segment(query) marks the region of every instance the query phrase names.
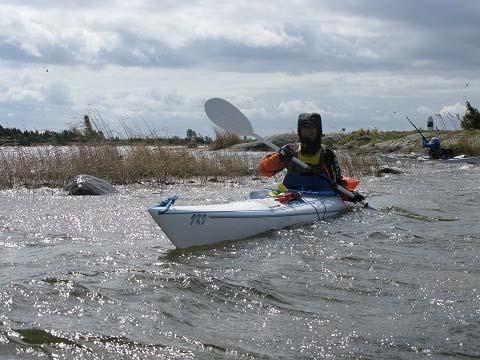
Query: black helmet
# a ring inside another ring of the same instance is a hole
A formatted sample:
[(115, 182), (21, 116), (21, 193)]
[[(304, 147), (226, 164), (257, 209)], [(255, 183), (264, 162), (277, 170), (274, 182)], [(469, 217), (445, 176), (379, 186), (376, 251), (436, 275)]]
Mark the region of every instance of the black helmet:
[[(297, 129), (297, 133), (299, 137), (301, 144), (301, 151), (307, 154), (313, 154), (317, 152), (321, 146), (322, 130), (322, 120), (320, 114), (316, 113), (301, 113), (298, 118)], [(305, 123), (309, 123), (313, 125), (317, 130), (317, 134), (316, 138), (312, 141), (307, 140), (302, 138), (300, 129)]]

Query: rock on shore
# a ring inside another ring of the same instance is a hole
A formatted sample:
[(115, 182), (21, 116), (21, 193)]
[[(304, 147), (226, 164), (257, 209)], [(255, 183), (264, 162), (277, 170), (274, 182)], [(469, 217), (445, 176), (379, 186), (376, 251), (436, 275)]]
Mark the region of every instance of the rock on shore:
[(81, 174), (77, 176), (65, 186), (64, 190), (68, 192), (69, 195), (102, 195), (111, 194), (117, 192), (115, 187), (103, 180), (96, 177), (89, 175)]

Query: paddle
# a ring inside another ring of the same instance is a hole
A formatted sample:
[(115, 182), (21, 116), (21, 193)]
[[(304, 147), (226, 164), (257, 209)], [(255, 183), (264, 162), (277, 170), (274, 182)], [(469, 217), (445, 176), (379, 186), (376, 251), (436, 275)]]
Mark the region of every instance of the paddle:
[(408, 117), (407, 115), (406, 117), (407, 119), (411, 124), (413, 126), (426, 142), (428, 142), (428, 141), (425, 137), (420, 131)]
[[(226, 100), (219, 98), (211, 98), (204, 103), (205, 111), (209, 119), (216, 125), (228, 132), (236, 134), (240, 136), (249, 136), (254, 137), (276, 151), (281, 149), (270, 141), (255, 133), (250, 122), (244, 114), (237, 108)], [(355, 194), (335, 183), (331, 186), (339, 192), (352, 199), (355, 198)], [(297, 158), (293, 156), (292, 161), (298, 165), (305, 169), (310, 169), (309, 165), (308, 165)], [(360, 201), (359, 203), (368, 208), (375, 210), (373, 207), (369, 206), (368, 202)]]

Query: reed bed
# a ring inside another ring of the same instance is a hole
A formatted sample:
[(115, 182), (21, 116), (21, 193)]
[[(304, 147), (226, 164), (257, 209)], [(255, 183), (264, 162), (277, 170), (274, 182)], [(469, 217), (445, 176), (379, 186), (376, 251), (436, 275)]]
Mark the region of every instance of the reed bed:
[(478, 130), (474, 131), (461, 131), (450, 143), (447, 147), (451, 149), (455, 155), (464, 154), (470, 156), (476, 156), (480, 155), (480, 142), (479, 131)]
[(359, 178), (363, 176), (378, 176), (381, 165), (375, 156), (361, 155), (351, 152), (342, 152), (337, 154), (339, 163), (342, 170), (342, 174), (345, 176)]
[(218, 150), (225, 149), (233, 145), (240, 143), (241, 141), (240, 137), (237, 135), (232, 133), (226, 132), (217, 128), (214, 128), (215, 135), (215, 139), (213, 141), (210, 145), (210, 149), (213, 150)]
[[(49, 186), (54, 187), (62, 187), (76, 175), (85, 174), (96, 176), (114, 184), (125, 184), (143, 182), (168, 183), (195, 180), (203, 183), (212, 179), (220, 181), (237, 177), (258, 175), (257, 165), (262, 153), (249, 154), (232, 152), (213, 152), (200, 149), (190, 150), (183, 147), (165, 147), (154, 145), (117, 146), (104, 144), (61, 147), (45, 146), (31, 148), (27, 147), (0, 147), (0, 188)], [(350, 153), (340, 153), (339, 159), (344, 175), (358, 177), (376, 175), (380, 166), (375, 157), (360, 156)]]
[(79, 174), (87, 174), (95, 176), (116, 184), (123, 184), (147, 181), (162, 183), (169, 182), (175, 182), (194, 178), (202, 181), (206, 181), (211, 178), (225, 178), (229, 177), (251, 175), (256, 173), (256, 169), (252, 169), (248, 162), (240, 157), (197, 151), (196, 154), (183, 148), (178, 149), (166, 147), (144, 145), (120, 147), (108, 144), (62, 147), (46, 147), (26, 148), (22, 147), (6, 148), (0, 148), (0, 188), (9, 188), (21, 186), (32, 187), (42, 185), (56, 187), (63, 186), (71, 179)]

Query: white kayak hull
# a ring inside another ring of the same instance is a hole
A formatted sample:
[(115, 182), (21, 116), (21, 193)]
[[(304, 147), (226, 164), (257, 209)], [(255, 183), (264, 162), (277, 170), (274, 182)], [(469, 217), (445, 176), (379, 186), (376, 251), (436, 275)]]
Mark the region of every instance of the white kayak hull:
[(476, 164), (480, 164), (480, 156), (473, 157), (461, 156), (457, 156), (452, 158), (447, 159), (448, 162), (453, 163), (461, 163)]
[(407, 156), (403, 155), (390, 155), (380, 154), (376, 156), (385, 161), (390, 162), (405, 161), (403, 160), (410, 161), (437, 161), (451, 163), (459, 163), (476, 164), (480, 164), (480, 156), (470, 157), (464, 155), (460, 155), (452, 158), (444, 159), (432, 159), (430, 156), (416, 155)]
[(233, 202), (226, 204), (181, 206), (169, 205), (164, 202), (154, 206), (149, 209), (150, 214), (166, 235), (177, 248), (186, 248), (194, 246), (202, 246), (227, 241), (244, 239), (270, 230), (282, 228), (298, 224), (313, 222), (338, 216), (346, 210), (349, 205), (333, 193), (328, 195), (311, 197), (306, 196), (283, 204), (270, 197), (266, 196), (266, 191), (262, 193), (257, 191), (254, 195), (265, 194), (257, 198), (252, 198), (242, 201)]

